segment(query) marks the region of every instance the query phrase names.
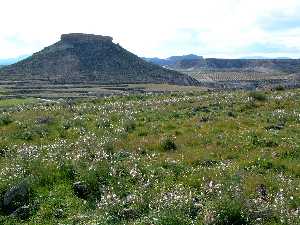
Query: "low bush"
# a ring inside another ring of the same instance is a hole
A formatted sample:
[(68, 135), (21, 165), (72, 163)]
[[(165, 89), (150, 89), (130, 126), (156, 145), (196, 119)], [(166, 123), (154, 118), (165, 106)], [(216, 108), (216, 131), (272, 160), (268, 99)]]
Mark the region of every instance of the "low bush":
[(13, 120), (11, 116), (7, 114), (4, 114), (0, 115), (0, 126), (7, 125), (13, 122)]
[(41, 116), (37, 118), (36, 121), (37, 124), (49, 124), (53, 122), (53, 117), (47, 116)]
[(124, 128), (126, 132), (130, 132), (134, 131), (136, 127), (136, 123), (132, 120), (129, 120), (124, 123)]
[(68, 120), (64, 120), (66, 121), (63, 121), (62, 125), (63, 129), (67, 130), (71, 128), (73, 125), (74, 124), (70, 121)]
[(14, 136), (18, 139), (20, 139), (28, 141), (33, 140), (33, 136), (34, 136), (33, 132), (29, 131), (26, 131), (22, 132), (16, 132), (18, 133)]
[(111, 142), (106, 142), (103, 146), (103, 150), (107, 153), (112, 154), (114, 152), (115, 148), (113, 143)]
[(105, 129), (110, 128), (111, 124), (112, 123), (108, 120), (105, 119), (98, 121), (96, 125), (99, 129), (100, 128)]
[(260, 137), (255, 134), (251, 136), (252, 140), (252, 145), (259, 147), (276, 147), (278, 146), (278, 142), (277, 144), (276, 140), (269, 140), (262, 137)]
[(177, 213), (168, 212), (164, 214), (158, 219), (158, 224), (161, 225), (186, 225), (190, 224), (190, 222), (186, 217), (185, 215)]
[(275, 88), (276, 91), (284, 91), (285, 89), (285, 87), (281, 85), (277, 86)]
[(164, 139), (161, 142), (161, 147), (163, 151), (173, 151), (177, 150), (177, 146), (173, 139), (173, 138), (168, 137)]
[(261, 101), (266, 101), (267, 99), (266, 93), (265, 95), (263, 92), (255, 91), (254, 92), (250, 92), (249, 95), (249, 97), (253, 98), (254, 100)]
[(217, 211), (218, 215), (217, 220), (215, 224), (218, 225), (235, 225), (233, 224), (240, 225), (245, 225), (249, 224), (245, 214), (244, 214), (242, 205), (240, 201), (232, 200), (226, 200), (228, 199), (224, 200), (219, 204)]
[(226, 114), (230, 117), (236, 118), (237, 117), (236, 113), (235, 113), (231, 111), (230, 111)]

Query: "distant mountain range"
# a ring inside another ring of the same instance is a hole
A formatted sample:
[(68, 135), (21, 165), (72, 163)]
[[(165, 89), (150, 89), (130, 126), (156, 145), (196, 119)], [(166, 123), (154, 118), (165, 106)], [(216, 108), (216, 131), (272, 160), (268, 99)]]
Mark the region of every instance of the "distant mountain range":
[[(156, 57), (152, 58), (143, 57), (144, 60), (160, 65), (169, 65), (174, 64), (179, 61), (182, 60), (199, 60), (203, 59), (203, 56), (199, 56), (194, 54), (187, 54), (189, 55), (176, 56), (172, 56), (168, 58), (165, 59)], [(32, 55), (26, 54), (28, 55), (23, 55), (12, 58), (8, 58), (2, 59), (0, 57), (0, 67), (2, 67), (6, 65), (10, 65), (18, 62), (31, 56)], [(238, 59), (291, 59), (293, 58), (285, 57), (279, 57), (273, 58), (261, 56), (245, 56)]]
[(165, 66), (170, 67), (174, 65), (178, 62), (184, 60), (200, 60), (204, 58), (201, 56), (196, 55), (192, 54), (188, 54), (190, 55), (176, 56), (172, 56), (168, 58), (164, 59), (155, 57), (156, 58), (142, 58), (147, 61), (161, 66)]
[(29, 57), (31, 55), (22, 55), (14, 58), (0, 59), (0, 66), (10, 65), (20, 61), (24, 59)]
[[(252, 70), (264, 72), (273, 72), (296, 73), (300, 73), (300, 59), (293, 59), (286, 57), (281, 57), (273, 59), (260, 56), (249, 56), (238, 59), (229, 59), (207, 58), (193, 54), (178, 56), (172, 56), (168, 58), (141, 58), (150, 63), (149, 65), (136, 56), (110, 41), (101, 42), (101, 47), (98, 36), (94, 36), (82, 34), (72, 34), (70, 35), (63, 35), (61, 41), (44, 49), (43, 51), (33, 54), (33, 56), (25, 55), (19, 57), (7, 59), (0, 59), (0, 69), (4, 65), (17, 64), (1, 69), (2, 73), (5, 71), (10, 73), (27, 74), (66, 74), (88, 74), (100, 78), (98, 74), (102, 74), (102, 81), (117, 82), (151, 82), (158, 80), (162, 82), (177, 83), (178, 79), (172, 80), (171, 75), (176, 76), (174, 71), (169, 70), (186, 71), (194, 71), (206, 69), (221, 70)], [(190, 84), (194, 84), (187, 76), (183, 83)], [(165, 68), (156, 67), (153, 65), (158, 65)], [(160, 73), (161, 77), (155, 76)], [(69, 47), (71, 43), (74, 47)], [(113, 76), (107, 74), (114, 74), (114, 78)], [(103, 76), (109, 76), (104, 79)], [(119, 74), (126, 74), (121, 76)], [(138, 76), (137, 74), (144, 74)]]
[(293, 58), (285, 57), (277, 57), (273, 58), (261, 56), (245, 56), (247, 57), (242, 57), (239, 59), (291, 59)]
[(170, 69), (177, 70), (189, 70), (189, 71), (205, 69), (221, 69), (226, 70), (230, 69), (243, 70), (254, 70), (266, 72), (274, 72), (274, 71), (290, 73), (296, 73), (300, 72), (300, 59), (293, 59), (282, 57), (274, 59), (270, 59), (257, 56), (255, 57), (247, 57), (239, 59), (229, 59), (207, 58), (203, 58), (202, 56), (192, 55), (185, 55), (181, 56), (173, 56), (166, 59), (152, 58), (143, 58), (147, 61)]

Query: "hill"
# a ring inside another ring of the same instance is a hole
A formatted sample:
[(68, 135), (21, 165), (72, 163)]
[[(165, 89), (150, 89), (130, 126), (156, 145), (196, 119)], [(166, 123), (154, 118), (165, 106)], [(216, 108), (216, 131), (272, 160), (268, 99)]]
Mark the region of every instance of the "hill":
[(9, 77), (13, 77), (17, 76), (21, 79), (26, 80), (26, 76), (34, 77), (37, 80), (46, 78), (51, 83), (61, 83), (65, 84), (70, 83), (99, 83), (104, 84), (127, 83), (164, 83), (182, 85), (197, 85), (198, 83), (195, 79), (177, 72), (169, 70), (147, 62), (126, 50), (119, 45), (112, 42), (113, 38), (106, 36), (76, 33), (74, 34), (63, 34), (60, 41), (34, 54), (30, 57), (19, 62), (1, 69), (0, 74)]
[[(209, 59), (205, 59), (207, 68), (226, 69), (242, 69), (263, 70), (278, 71), (288, 73), (296, 73), (300, 71), (300, 60), (298, 59), (219, 59), (211, 58)], [(201, 67), (200, 64), (199, 67)]]
[(219, 70), (228, 69), (250, 70), (263, 71), (274, 71), (288, 73), (296, 73), (300, 71), (300, 59), (276, 58), (278, 59), (228, 59), (210, 58), (196, 57), (192, 58), (183, 56), (179, 57), (171, 57), (167, 59), (149, 58), (147, 60), (153, 63), (156, 63), (167, 68), (178, 70), (184, 70), (215, 69)]
[(202, 87), (222, 89), (245, 89), (268, 88), (272, 88), (280, 86), (288, 88), (300, 87), (299, 73), (300, 71), (300, 59), (294, 59), (281, 58), (273, 59), (229, 59), (207, 58), (191, 55), (193, 57), (188, 57), (184, 56), (180, 57), (177, 56), (168, 58), (163, 60), (157, 58), (153, 59), (146, 59), (153, 63), (157, 63), (163, 67), (175, 70), (188, 75), (196, 79), (200, 82)]

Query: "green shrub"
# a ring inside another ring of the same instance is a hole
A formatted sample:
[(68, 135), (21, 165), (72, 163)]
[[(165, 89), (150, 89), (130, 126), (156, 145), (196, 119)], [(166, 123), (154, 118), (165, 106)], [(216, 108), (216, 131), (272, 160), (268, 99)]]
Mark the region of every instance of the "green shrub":
[(111, 124), (111, 122), (109, 120), (105, 119), (98, 121), (96, 125), (99, 129), (100, 128), (105, 129), (110, 128)]
[(249, 97), (253, 98), (254, 100), (261, 101), (265, 101), (267, 100), (267, 96), (262, 92), (256, 91), (252, 92), (250, 92)]
[(230, 111), (226, 114), (230, 117), (236, 118), (237, 117), (236, 113), (235, 113), (231, 111)]
[(205, 123), (209, 121), (210, 119), (210, 117), (206, 116), (202, 116), (199, 120), (200, 123)]
[(53, 121), (54, 120), (53, 117), (47, 116), (41, 116), (37, 118), (36, 121), (37, 124), (51, 124)]
[(275, 87), (275, 90), (278, 91), (284, 91), (285, 89), (285, 87), (281, 85), (279, 85)]
[(260, 137), (255, 134), (251, 136), (252, 140), (252, 145), (260, 147), (277, 147), (278, 145), (278, 143), (274, 140), (268, 140), (264, 138)]
[(49, 133), (49, 131), (47, 127), (43, 126), (36, 126), (32, 128), (32, 130), (33, 134), (41, 138), (47, 137)]
[(177, 146), (173, 139), (169, 137), (166, 138), (161, 141), (161, 146), (162, 150), (167, 151), (173, 151), (177, 150)]
[(77, 178), (79, 180), (86, 184), (90, 192), (90, 197), (94, 197), (96, 198), (101, 195), (101, 187), (108, 184), (110, 178), (109, 171), (109, 165), (107, 162), (103, 161), (93, 165), (93, 169), (89, 170), (85, 169), (87, 168), (82, 168), (82, 169), (78, 171)]
[(16, 131), (13, 138), (20, 139), (27, 141), (33, 140), (35, 138), (46, 138), (49, 134), (49, 129), (43, 125), (34, 125), (36, 126), (24, 128)]
[(103, 149), (106, 153), (110, 153), (110, 154), (114, 152), (115, 148), (114, 149), (114, 144), (111, 142), (107, 142), (103, 145)]
[(66, 121), (63, 121), (62, 125), (63, 129), (67, 130), (71, 128), (73, 125), (74, 124), (70, 121), (68, 120), (64, 120)]
[(64, 178), (60, 168), (55, 164), (53, 163), (46, 164), (40, 161), (36, 160), (34, 161), (33, 161), (29, 164), (28, 165), (26, 169), (28, 174), (31, 174), (34, 178), (34, 184), (36, 188), (41, 187), (52, 187), (52, 185), (56, 182), (60, 181)]
[(242, 203), (236, 200), (223, 200), (219, 205), (217, 211), (218, 215), (216, 223), (216, 225), (245, 225), (249, 224), (248, 220), (247, 219), (242, 210), (243, 210)]
[(16, 134), (17, 138), (22, 139), (28, 141), (33, 139), (34, 134), (30, 131), (23, 131), (25, 132), (20, 132)]
[(7, 125), (13, 122), (13, 120), (11, 116), (7, 114), (4, 114), (0, 115), (0, 126)]
[(162, 167), (165, 169), (167, 169), (173, 172), (173, 174), (177, 177), (185, 171), (187, 167), (186, 165), (179, 164), (175, 162), (167, 162), (169, 161), (162, 163)]
[(60, 173), (61, 175), (62, 173), (62, 177), (63, 177), (70, 180), (74, 180), (76, 175), (76, 171), (74, 165), (70, 162), (64, 161), (64, 163), (63, 161), (59, 167)]
[(272, 170), (278, 172), (282, 172), (286, 171), (287, 167), (286, 169), (285, 165), (281, 164), (280, 163), (273, 160), (267, 159), (257, 159), (253, 164), (255, 168), (258, 168), (261, 172), (262, 173), (267, 172), (265, 171)]
[(180, 211), (175, 209), (174, 210), (164, 213), (163, 214), (158, 220), (158, 224), (161, 225), (186, 225), (191, 224), (188, 218), (187, 219), (187, 215), (185, 215), (181, 212), (177, 212)]
[(132, 120), (129, 120), (124, 123), (124, 128), (126, 132), (130, 132), (134, 131), (136, 127), (136, 123)]
[(142, 131), (139, 131), (138, 136), (140, 137), (144, 137), (148, 135), (148, 131), (144, 130), (140, 130)]

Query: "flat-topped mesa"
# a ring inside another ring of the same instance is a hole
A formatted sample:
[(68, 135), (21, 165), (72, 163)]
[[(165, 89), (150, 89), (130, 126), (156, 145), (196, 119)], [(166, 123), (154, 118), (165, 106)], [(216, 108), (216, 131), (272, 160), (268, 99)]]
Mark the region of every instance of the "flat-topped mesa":
[(180, 85), (199, 85), (198, 81), (188, 76), (175, 71), (168, 70), (153, 64), (147, 62), (118, 45), (112, 42), (112, 38), (107, 36), (78, 33), (62, 34), (61, 40), (47, 47), (28, 58), (15, 64), (0, 69), (0, 74), (9, 75), (22, 75), (19, 77), (35, 77), (28, 79), (48, 80), (44, 82), (49, 82), (57, 84), (72, 84), (76, 83), (83, 84), (117, 84), (140, 83), (164, 83)]
[(68, 34), (62, 34), (61, 37), (61, 41), (69, 43), (81, 43), (94, 42), (103, 41), (112, 42), (113, 38), (109, 36), (96, 35), (92, 34), (75, 33), (72, 33)]

